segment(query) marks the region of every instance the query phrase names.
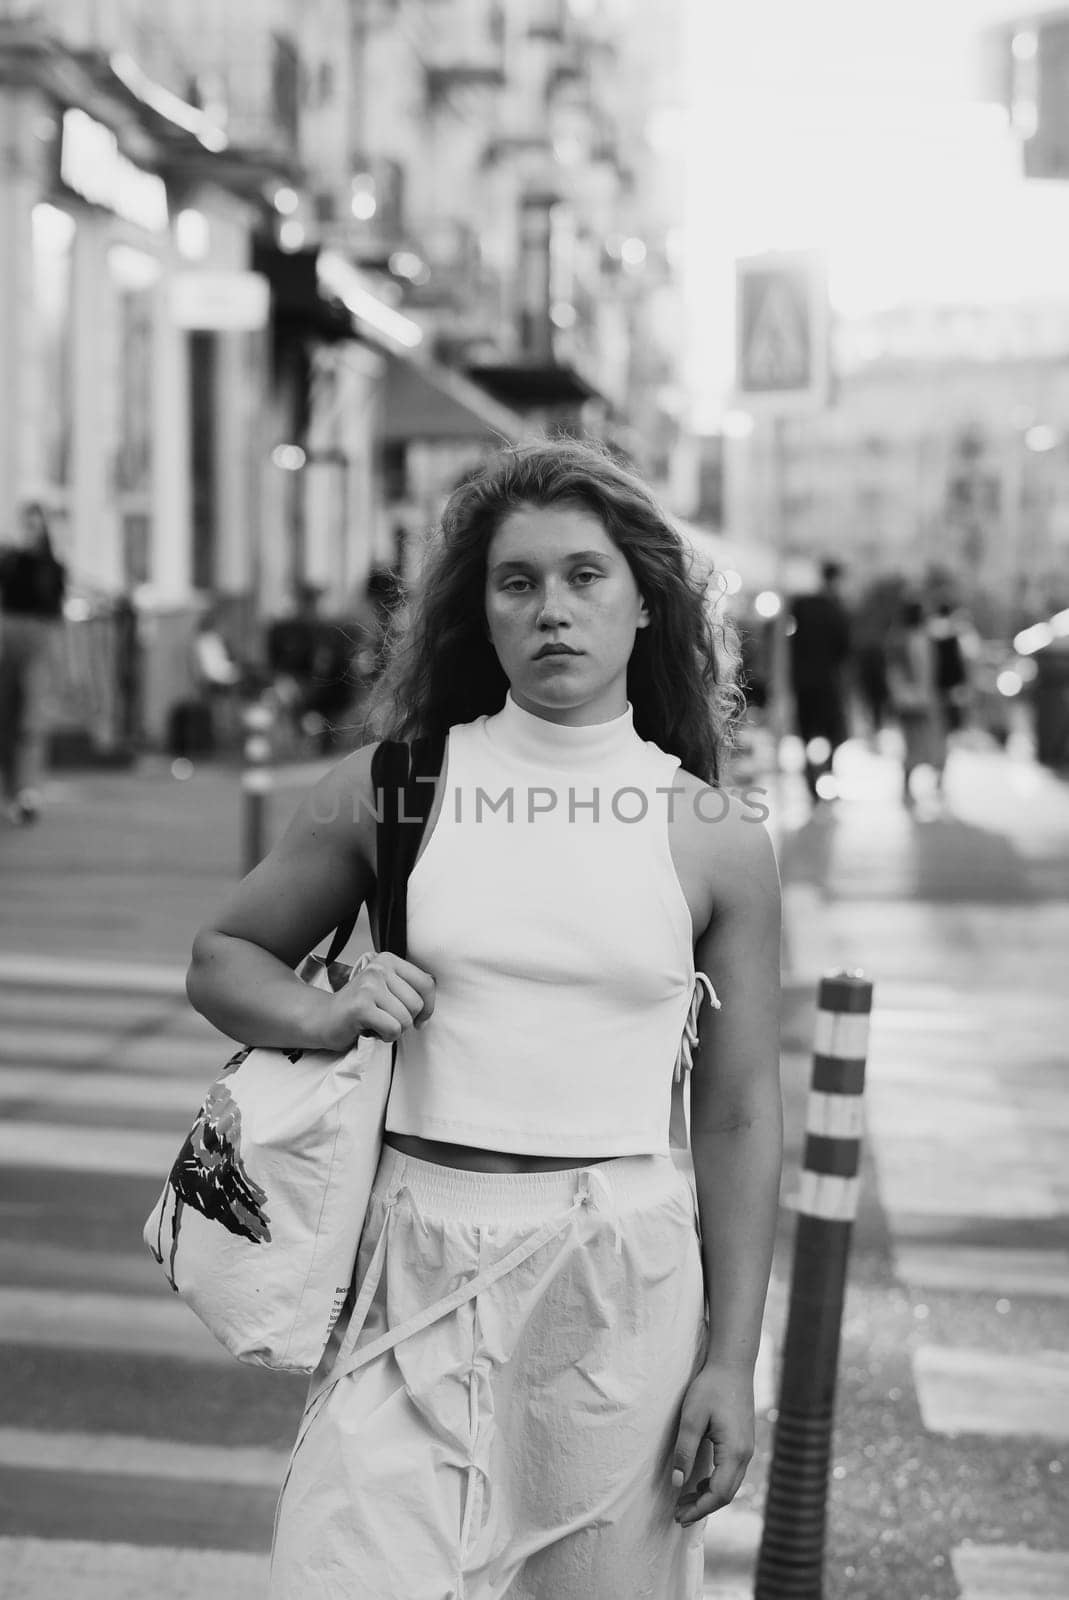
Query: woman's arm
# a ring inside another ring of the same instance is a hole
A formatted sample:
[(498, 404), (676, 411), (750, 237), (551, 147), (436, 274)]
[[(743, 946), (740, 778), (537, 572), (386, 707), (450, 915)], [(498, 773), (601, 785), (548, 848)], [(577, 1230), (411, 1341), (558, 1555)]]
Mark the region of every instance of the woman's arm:
[[(717, 827), (715, 850), (708, 854), (716, 869), (712, 920), (696, 948), (696, 966), (710, 976), (722, 1005), (703, 1014), (700, 1044), (691, 1078), (691, 1141), (701, 1228), (710, 1335), (705, 1365), (686, 1396), (676, 1453), (676, 1468), (685, 1475), (677, 1516), (685, 1525), (728, 1503), (738, 1490), (752, 1454), (754, 1440), (753, 1381), (777, 1221), (782, 1153), (782, 1112), (779, 1071), (780, 889), (774, 854), (765, 827), (734, 812)], [(711, 1441), (715, 1468), (709, 1481), (697, 1450), (703, 1438)]]
[(191, 1004), (221, 1031), (248, 1045), (345, 1050), (361, 1032), (393, 1040), (418, 1018), (426, 1022), (433, 1009), (433, 981), (414, 964), (382, 953), (336, 996), (307, 986), (293, 969), (329, 933), (360, 910), (374, 886), (375, 801), (371, 780), (372, 745), (341, 762), (309, 794), (275, 848), (226, 898), (216, 916), (196, 936), (186, 985)]

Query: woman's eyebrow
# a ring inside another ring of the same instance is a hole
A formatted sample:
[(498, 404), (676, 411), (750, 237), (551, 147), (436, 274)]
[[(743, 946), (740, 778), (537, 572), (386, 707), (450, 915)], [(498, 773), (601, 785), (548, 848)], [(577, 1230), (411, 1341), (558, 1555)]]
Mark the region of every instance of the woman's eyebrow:
[[(607, 561), (611, 559), (607, 552), (595, 550), (586, 550), (569, 553), (560, 559), (562, 565), (583, 561)], [(498, 562), (491, 570), (491, 576), (510, 570), (529, 570), (538, 564), (529, 559), (520, 557)]]

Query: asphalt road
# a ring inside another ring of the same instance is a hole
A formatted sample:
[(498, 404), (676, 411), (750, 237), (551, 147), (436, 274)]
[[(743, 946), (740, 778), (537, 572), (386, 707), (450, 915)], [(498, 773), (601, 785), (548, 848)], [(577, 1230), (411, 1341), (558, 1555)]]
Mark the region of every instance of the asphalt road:
[[(760, 1453), (736, 1507), (708, 1525), (707, 1596), (720, 1600), (745, 1596), (760, 1526), (774, 1403), (774, 1351), (782, 1335), (817, 980), (830, 966), (864, 967), (877, 987), (866, 1099), (866, 1159), (844, 1324), (828, 1539), (826, 1600), (1030, 1600), (1069, 1593), (1067, 1517), (1069, 1112), (1066, 1086), (1069, 794), (1049, 774), (983, 750), (958, 752), (945, 808), (902, 813), (892, 761), (853, 746), (843, 753), (844, 800), (812, 820), (796, 783), (776, 798), (789, 927), (783, 1063), (789, 1134), (782, 1228), (760, 1381)], [(148, 1595), (190, 1600), (208, 1585), (239, 1600), (261, 1596), (275, 1496), (305, 1385), (233, 1364), (167, 1290), (139, 1235), (174, 1151), (228, 1046), (186, 1008), (177, 981), (191, 929), (234, 869), (238, 835), (232, 777), (210, 770), (179, 786), (160, 768), (136, 776), (66, 781), (37, 832), (0, 835), (0, 1600), (133, 1600)]]

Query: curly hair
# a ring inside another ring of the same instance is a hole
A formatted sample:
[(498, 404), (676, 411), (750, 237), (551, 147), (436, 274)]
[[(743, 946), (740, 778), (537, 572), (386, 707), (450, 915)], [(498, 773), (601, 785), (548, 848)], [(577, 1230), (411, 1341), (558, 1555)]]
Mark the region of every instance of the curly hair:
[(499, 711), (509, 686), (486, 630), (485, 593), (488, 547), (503, 519), (520, 508), (570, 506), (596, 515), (627, 561), (650, 614), (650, 626), (637, 633), (626, 682), (637, 734), (678, 757), (685, 771), (716, 784), (743, 699), (733, 680), (738, 654), (731, 624), (716, 616), (708, 588), (683, 540), (642, 480), (600, 447), (565, 439), (506, 450), (461, 482), (446, 503), (439, 527), (428, 541), (419, 588), (406, 624), (388, 644), (387, 666), (371, 705), (368, 732), (400, 739), (443, 734), (451, 727)]

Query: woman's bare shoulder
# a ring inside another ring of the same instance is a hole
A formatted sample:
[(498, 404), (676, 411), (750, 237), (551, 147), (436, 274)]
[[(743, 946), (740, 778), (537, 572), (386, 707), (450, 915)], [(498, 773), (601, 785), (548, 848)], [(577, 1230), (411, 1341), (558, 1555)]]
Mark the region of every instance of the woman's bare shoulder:
[(674, 781), (676, 799), (671, 823), (673, 852), (690, 862), (707, 879), (716, 904), (779, 880), (771, 836), (767, 827), (768, 810), (760, 789), (739, 790), (709, 783), (680, 767)]
[(362, 853), (373, 859), (373, 829), (378, 812), (372, 766), (380, 742), (374, 741), (361, 747), (338, 762), (322, 775), (303, 801), (298, 818), (317, 830), (343, 836), (358, 846), (365, 843), (369, 848)]

